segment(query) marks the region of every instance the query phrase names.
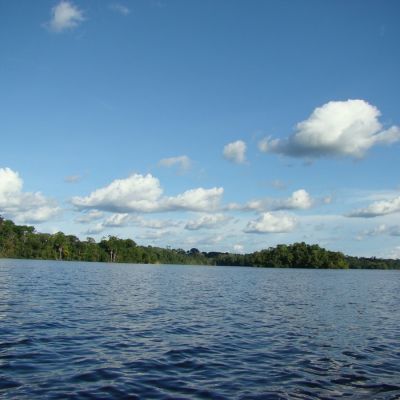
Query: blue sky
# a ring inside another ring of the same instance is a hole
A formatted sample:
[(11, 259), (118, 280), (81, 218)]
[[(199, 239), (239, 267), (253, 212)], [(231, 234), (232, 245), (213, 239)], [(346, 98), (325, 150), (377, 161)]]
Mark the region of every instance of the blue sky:
[(33, 224), (41, 231), (74, 233), (81, 238), (114, 235), (131, 238), (140, 244), (227, 251), (248, 252), (282, 243), (304, 241), (355, 255), (400, 257), (400, 184), (399, 177), (400, 123), (399, 106), (400, 34), (398, 1), (150, 1), (14, 1), (0, 1), (0, 124), (1, 146), (0, 175), (0, 214), (21, 223)]

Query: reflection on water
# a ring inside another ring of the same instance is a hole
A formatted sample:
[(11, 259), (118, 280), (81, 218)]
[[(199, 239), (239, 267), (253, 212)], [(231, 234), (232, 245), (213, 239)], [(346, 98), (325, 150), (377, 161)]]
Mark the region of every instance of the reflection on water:
[(105, 398), (314, 399), (351, 398), (395, 399), (400, 397), (400, 271), (343, 271), (295, 270), (177, 266), (161, 266), (0, 260), (0, 396), (17, 399), (48, 398)]

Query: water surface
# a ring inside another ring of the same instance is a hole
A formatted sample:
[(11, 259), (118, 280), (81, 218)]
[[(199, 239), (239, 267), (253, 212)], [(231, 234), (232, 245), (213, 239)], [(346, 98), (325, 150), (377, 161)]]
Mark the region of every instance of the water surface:
[(162, 266), (65, 262), (0, 260), (0, 396), (9, 399), (61, 398), (232, 399), (400, 399), (400, 271), (359, 271), (267, 269), (224, 267)]

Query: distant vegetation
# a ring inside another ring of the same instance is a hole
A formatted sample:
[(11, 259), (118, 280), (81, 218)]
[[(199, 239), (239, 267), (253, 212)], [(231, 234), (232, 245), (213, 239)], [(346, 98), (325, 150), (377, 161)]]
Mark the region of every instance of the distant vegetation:
[(328, 251), (316, 245), (309, 245), (305, 243), (297, 243), (290, 245), (282, 245), (248, 254), (236, 254), (216, 252), (200, 252), (196, 247), (188, 251), (181, 249), (167, 249), (149, 246), (140, 246), (130, 239), (121, 239), (114, 236), (108, 236), (97, 243), (92, 237), (82, 241), (74, 235), (66, 235), (61, 232), (50, 234), (36, 232), (34, 226), (16, 225), (11, 221), (0, 217), (0, 258), (43, 259), (108, 262), (142, 263), (220, 265), (285, 268), (318, 268), (341, 269), (351, 268), (384, 269), (400, 269), (400, 260), (369, 258), (362, 258), (346, 256), (339, 252)]

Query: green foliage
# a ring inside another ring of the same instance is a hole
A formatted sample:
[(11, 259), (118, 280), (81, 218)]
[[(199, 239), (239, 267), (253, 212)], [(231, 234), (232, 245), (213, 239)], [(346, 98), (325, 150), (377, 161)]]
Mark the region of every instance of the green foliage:
[(206, 254), (207, 258), (213, 261), (214, 265), (248, 266), (278, 268), (303, 268), (326, 269), (368, 268), (379, 269), (400, 269), (400, 260), (350, 257), (338, 252), (329, 251), (317, 245), (309, 245), (303, 242), (290, 245), (279, 245), (275, 247), (244, 255), (236, 254), (212, 252)]
[(323, 268), (344, 269), (348, 268), (348, 264), (343, 254), (339, 252), (334, 252), (326, 250), (316, 245), (309, 245), (303, 242), (290, 245), (279, 245), (276, 247), (254, 253), (254, 263), (259, 266), (266, 266), (287, 268), (312, 268), (319, 269)]
[(0, 218), (0, 258), (54, 259), (56, 260), (135, 263), (187, 264), (209, 264), (209, 260), (198, 251), (187, 253), (183, 250), (164, 249), (150, 246), (146, 247), (139, 246), (131, 239), (121, 239), (115, 236), (104, 238), (98, 243), (92, 238), (81, 241), (75, 235), (66, 235), (60, 231), (52, 235), (36, 232), (32, 226), (18, 226), (11, 221)]
[(349, 265), (349, 268), (356, 269), (400, 269), (400, 260), (390, 259), (381, 259), (373, 257), (371, 258), (359, 257), (361, 258), (348, 256), (347, 255), (346, 259)]
[(400, 269), (400, 260), (391, 260), (372, 258), (361, 258), (346, 256), (339, 252), (328, 251), (316, 245), (309, 245), (305, 243), (295, 243), (291, 245), (282, 245), (248, 254), (237, 254), (214, 252), (202, 253), (196, 247), (189, 250), (139, 246), (131, 239), (121, 239), (115, 236), (104, 238), (98, 243), (90, 237), (82, 241), (74, 235), (66, 235), (60, 231), (54, 234), (39, 233), (31, 226), (17, 225), (0, 217), (0, 258), (49, 259), (64, 260), (131, 263), (142, 263), (216, 265), (245, 266), (280, 268), (323, 268), (336, 269), (357, 268), (380, 269)]

